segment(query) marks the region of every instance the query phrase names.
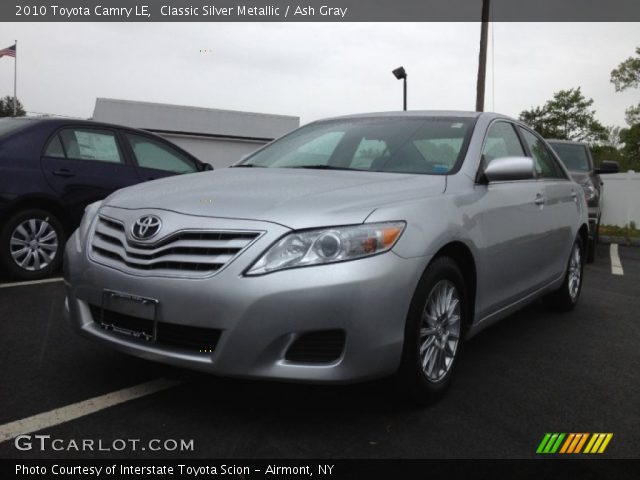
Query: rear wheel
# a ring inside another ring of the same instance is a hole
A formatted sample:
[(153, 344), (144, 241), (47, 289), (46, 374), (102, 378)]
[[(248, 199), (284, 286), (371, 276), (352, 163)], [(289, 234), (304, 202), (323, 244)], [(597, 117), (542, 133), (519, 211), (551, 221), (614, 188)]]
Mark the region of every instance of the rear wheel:
[(450, 383), (453, 372), (462, 347), (468, 308), (464, 279), (457, 264), (449, 257), (442, 257), (434, 260), (425, 272), (419, 283), (413, 298), (406, 325), (402, 364), (398, 376), (402, 385), (412, 398), (421, 404), (430, 403), (438, 399), (444, 392)]
[(583, 277), (584, 257), (584, 251), (582, 239), (579, 236), (574, 242), (568, 262), (565, 277), (561, 288), (549, 295), (547, 299), (551, 306), (561, 311), (569, 311), (573, 309), (578, 302), (581, 291)]
[(62, 225), (56, 217), (45, 210), (37, 209), (27, 209), (14, 214), (6, 223), (0, 233), (0, 261), (12, 277), (23, 280), (33, 280), (45, 278), (58, 269), (61, 263), (63, 250), (66, 238)]

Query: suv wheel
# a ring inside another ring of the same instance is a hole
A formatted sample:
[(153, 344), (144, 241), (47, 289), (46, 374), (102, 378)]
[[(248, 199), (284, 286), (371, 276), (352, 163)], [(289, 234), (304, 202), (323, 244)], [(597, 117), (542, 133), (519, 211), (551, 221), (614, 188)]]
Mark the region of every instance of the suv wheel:
[(441, 257), (434, 260), (422, 276), (412, 300), (406, 326), (402, 363), (398, 375), (401, 384), (413, 399), (422, 404), (430, 403), (438, 399), (444, 392), (451, 381), (452, 374), (461, 350), (464, 337), (468, 309), (467, 296), (464, 279), (457, 264), (449, 257)]
[(547, 298), (548, 303), (553, 307), (561, 311), (571, 311), (577, 304), (581, 291), (583, 277), (584, 257), (584, 249), (582, 240), (579, 236), (575, 241), (571, 251), (564, 280), (561, 288), (550, 294)]
[(12, 277), (23, 280), (33, 280), (45, 278), (58, 269), (61, 263), (66, 237), (61, 223), (55, 216), (44, 210), (38, 209), (27, 209), (14, 214), (6, 223), (0, 233), (0, 261)]

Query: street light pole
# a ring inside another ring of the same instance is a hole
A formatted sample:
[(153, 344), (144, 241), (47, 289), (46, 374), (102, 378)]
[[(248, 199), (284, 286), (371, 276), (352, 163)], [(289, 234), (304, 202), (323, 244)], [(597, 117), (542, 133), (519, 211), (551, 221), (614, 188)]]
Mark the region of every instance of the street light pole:
[(407, 77), (406, 74), (403, 80), (403, 110), (406, 111), (407, 109)]
[(392, 71), (397, 80), (403, 79), (403, 110), (406, 111), (407, 109), (407, 74), (404, 68), (404, 67), (400, 66)]

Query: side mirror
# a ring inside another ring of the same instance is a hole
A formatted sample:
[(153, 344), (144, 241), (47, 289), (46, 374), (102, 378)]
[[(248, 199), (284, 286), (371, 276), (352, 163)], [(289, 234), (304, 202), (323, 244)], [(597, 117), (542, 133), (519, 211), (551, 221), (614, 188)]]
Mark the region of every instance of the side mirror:
[(489, 182), (524, 180), (532, 179), (536, 178), (533, 159), (529, 157), (504, 157), (492, 160), (484, 170), (484, 175)]
[(213, 166), (210, 164), (205, 162), (201, 162), (201, 171), (210, 171), (214, 170)]
[(618, 162), (612, 161), (603, 161), (600, 166), (600, 167), (595, 169), (595, 173), (598, 174), (609, 174), (618, 173), (619, 171), (619, 167)]

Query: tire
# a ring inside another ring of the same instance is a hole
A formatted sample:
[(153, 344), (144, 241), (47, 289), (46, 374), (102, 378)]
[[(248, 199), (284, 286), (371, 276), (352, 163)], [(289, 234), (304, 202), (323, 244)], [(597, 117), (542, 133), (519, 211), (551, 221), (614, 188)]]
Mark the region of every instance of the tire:
[(586, 255), (586, 263), (594, 263), (596, 256), (596, 251), (599, 238), (599, 220), (595, 227), (595, 231), (592, 237), (588, 239), (588, 243)]
[[(401, 387), (408, 395), (411, 400), (421, 405), (432, 403), (441, 397), (449, 385), (462, 348), (469, 311), (467, 291), (463, 276), (456, 262), (447, 257), (439, 257), (432, 262), (421, 278), (412, 299), (405, 328), (405, 337), (401, 365), (397, 376)], [(449, 311), (439, 308), (440, 315), (427, 315), (438, 313), (438, 308), (434, 301), (442, 294), (445, 301), (450, 293)], [(458, 302), (454, 306), (454, 300), (457, 296)], [(431, 333), (426, 335), (428, 329)]]
[[(584, 249), (582, 239), (578, 236), (575, 241), (570, 254), (564, 279), (561, 287), (547, 297), (547, 303), (552, 307), (557, 310), (565, 312), (572, 310), (577, 305), (580, 295), (583, 281), (584, 259)], [(576, 251), (578, 256), (576, 259)]]
[(46, 278), (60, 268), (66, 237), (62, 224), (53, 214), (41, 209), (27, 209), (15, 213), (5, 224), (0, 232), (0, 262), (12, 278), (23, 280), (34, 280)]

